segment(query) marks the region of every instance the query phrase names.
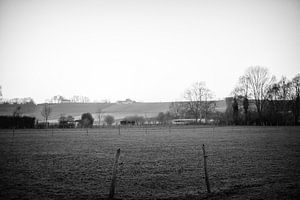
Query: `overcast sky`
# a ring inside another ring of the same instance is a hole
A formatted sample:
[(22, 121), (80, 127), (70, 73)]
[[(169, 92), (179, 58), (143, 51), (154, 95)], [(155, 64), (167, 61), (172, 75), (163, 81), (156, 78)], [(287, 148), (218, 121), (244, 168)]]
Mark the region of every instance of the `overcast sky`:
[(271, 73), (279, 78), (283, 75), (291, 78), (300, 72), (300, 0), (254, 0), (226, 1), (198, 0), (192, 1), (184, 0), (130, 1), (72, 0), (68, 1), (62, 0), (0, 0), (0, 82), (4, 98), (23, 97), (32, 97), (38, 103), (58, 94), (68, 97), (75, 95), (86, 95), (92, 100), (108, 99), (114, 101), (127, 98), (145, 102), (183, 100), (183, 91), (197, 81), (205, 81), (208, 88), (213, 91), (215, 99), (223, 98), (229, 95), (236, 83), (247, 67), (257, 65), (268, 67)]

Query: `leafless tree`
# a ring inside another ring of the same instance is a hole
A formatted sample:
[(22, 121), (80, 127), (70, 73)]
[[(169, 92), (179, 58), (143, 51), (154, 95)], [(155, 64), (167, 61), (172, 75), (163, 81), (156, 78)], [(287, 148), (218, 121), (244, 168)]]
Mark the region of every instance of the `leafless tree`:
[(233, 96), (241, 101), (242, 101), (244, 113), (244, 123), (247, 124), (248, 122), (248, 117), (249, 99), (249, 90), (250, 86), (249, 81), (248, 81), (246, 76), (245, 75), (240, 77), (237, 85), (232, 92), (232, 94)]
[(19, 117), (21, 114), (21, 106), (17, 106), (14, 110), (13, 113), (13, 117)]
[(247, 77), (245, 75), (240, 77), (237, 85), (232, 92), (233, 95), (235, 96), (239, 96), (248, 97), (249, 95), (249, 86), (250, 88), (249, 81), (248, 82)]
[(262, 113), (264, 108), (266, 104), (266, 100), (268, 96), (268, 91), (270, 87), (274, 82), (275, 81), (275, 77), (270, 75), (270, 73), (268, 69), (264, 67), (259, 66), (255, 66), (253, 67), (249, 67), (246, 71), (244, 78), (246, 82), (246, 85), (249, 86), (249, 96), (253, 98), (254, 98), (256, 107), (259, 116), (260, 122), (262, 119)]
[(278, 99), (286, 101), (287, 100), (291, 100), (293, 95), (292, 92), (292, 82), (288, 80), (284, 75), (278, 83), (277, 82), (278, 87), (278, 91), (277, 96), (278, 94)]
[(103, 113), (101, 108), (98, 108), (96, 112), (99, 123), (99, 128), (101, 125), (101, 121)]
[(173, 102), (171, 103), (170, 103), (169, 107), (169, 111), (171, 115), (175, 118), (184, 118), (186, 113), (185, 112), (185, 106), (184, 102)]
[(14, 110), (12, 114), (14, 121), (13, 119), (14, 127), (15, 128), (19, 127), (18, 126), (18, 124), (19, 120), (15, 119), (20, 117), (22, 113), (21, 112), (21, 106), (17, 106)]
[(292, 83), (292, 85), (294, 89), (294, 96), (300, 95), (300, 74), (298, 74), (293, 78)]
[(208, 103), (209, 105), (209, 101), (212, 97), (212, 93), (211, 92), (206, 86), (204, 82), (197, 82), (193, 84), (191, 88), (186, 90), (184, 96), (184, 98), (187, 100), (186, 105), (187, 110), (195, 119), (196, 122), (197, 124), (198, 120), (202, 118), (202, 114), (204, 114), (206, 118), (206, 110), (209, 108)]
[(47, 128), (48, 126), (48, 119), (52, 111), (52, 109), (49, 104), (47, 104), (45, 103), (41, 111), (41, 115), (44, 117), (46, 125)]
[(86, 96), (74, 95), (71, 99), (70, 101), (76, 103), (89, 103), (90, 101), (91, 100), (87, 97)]
[(295, 124), (298, 124), (298, 120), (300, 111), (300, 74), (297, 74), (292, 80), (292, 98), (294, 103), (293, 107), (294, 121)]

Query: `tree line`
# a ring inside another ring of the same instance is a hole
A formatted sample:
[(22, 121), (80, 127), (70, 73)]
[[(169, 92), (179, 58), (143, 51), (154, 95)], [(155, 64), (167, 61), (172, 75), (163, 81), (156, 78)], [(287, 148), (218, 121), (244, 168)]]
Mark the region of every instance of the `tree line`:
[[(255, 66), (247, 69), (244, 75), (240, 77), (237, 86), (233, 91), (232, 108), (233, 120), (234, 124), (249, 124), (253, 119), (251, 121), (251, 116), (256, 120), (256, 124), (281, 125), (289, 125), (298, 124), (300, 104), (300, 74), (298, 74), (290, 80), (283, 76), (280, 80), (277, 81), (275, 76), (271, 76), (268, 69), (260, 66)], [(232, 109), (228, 108), (227, 112)], [(250, 105), (254, 105), (254, 107)]]
[(170, 118), (180, 118), (195, 119), (195, 123), (207, 123), (207, 119), (213, 119), (214, 123), (218, 124), (235, 125), (299, 125), (300, 95), (300, 74), (298, 74), (290, 80), (283, 76), (280, 80), (277, 81), (275, 76), (272, 76), (267, 68), (259, 66), (248, 67), (243, 76), (240, 77), (236, 86), (233, 90), (230, 97), (225, 99), (226, 105), (226, 111), (222, 112), (216, 111), (216, 101), (212, 101), (212, 92), (206, 86), (204, 82), (197, 82), (193, 84), (191, 88), (187, 89), (184, 96), (186, 101), (180, 102), (175, 102), (171, 104), (169, 112), (164, 114)]

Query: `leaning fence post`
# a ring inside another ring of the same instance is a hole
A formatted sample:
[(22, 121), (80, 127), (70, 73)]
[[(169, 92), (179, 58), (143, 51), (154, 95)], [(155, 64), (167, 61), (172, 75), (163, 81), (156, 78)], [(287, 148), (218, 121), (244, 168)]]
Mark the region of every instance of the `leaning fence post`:
[(116, 154), (115, 156), (115, 160), (113, 168), (112, 177), (112, 181), (111, 183), (109, 195), (109, 199), (113, 199), (115, 192), (116, 178), (117, 170), (118, 162), (120, 155), (120, 149), (118, 149)]
[(206, 155), (204, 143), (202, 147), (203, 152), (204, 162), (204, 166), (205, 180), (206, 185), (207, 189), (208, 194), (209, 193), (211, 192), (210, 187), (208, 176), (207, 169), (207, 164), (206, 160), (208, 156)]

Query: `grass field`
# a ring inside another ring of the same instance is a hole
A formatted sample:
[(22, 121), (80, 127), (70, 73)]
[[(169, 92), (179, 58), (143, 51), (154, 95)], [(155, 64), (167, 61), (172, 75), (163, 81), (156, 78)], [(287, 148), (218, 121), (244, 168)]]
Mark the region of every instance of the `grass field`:
[[(120, 199), (239, 199), (298, 199), (300, 195), (300, 127), (218, 127), (214, 128), (204, 127), (172, 127), (170, 131), (168, 127), (154, 127), (147, 130), (140, 128), (132, 128), (122, 129), (120, 136), (117, 129), (90, 129), (88, 133), (84, 130), (79, 129), (67, 130), (54, 130), (53, 135), (51, 130), (16, 130), (13, 136), (12, 130), (0, 130), (0, 174), (1, 178), (0, 189), (0, 199), (105, 199), (108, 195), (114, 158), (117, 148), (121, 149), (120, 164), (118, 170), (116, 197)], [(207, 195), (204, 179), (202, 150), (201, 145), (205, 143), (208, 156), (208, 172), (212, 193)]]

